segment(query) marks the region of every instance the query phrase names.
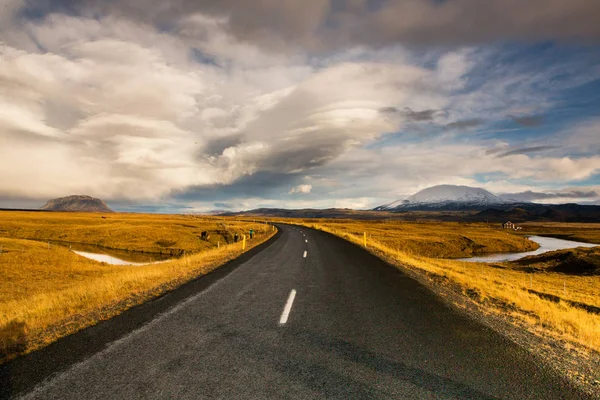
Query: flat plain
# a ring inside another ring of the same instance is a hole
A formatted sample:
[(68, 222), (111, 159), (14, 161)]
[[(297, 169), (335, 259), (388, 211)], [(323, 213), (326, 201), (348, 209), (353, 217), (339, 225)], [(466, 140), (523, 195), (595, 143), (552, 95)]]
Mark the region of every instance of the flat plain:
[[(235, 234), (241, 239), (252, 228), (256, 235), (247, 241), (246, 251), (265, 241), (275, 233), (272, 226), (254, 221), (192, 216), (132, 214), (54, 213), (26, 212), (0, 212), (0, 362), (42, 347), (62, 337), (115, 315), (133, 306), (160, 295), (212, 270), (243, 253), (242, 241), (234, 242)], [(81, 243), (131, 251), (173, 255), (173, 260), (140, 266), (115, 266), (85, 258), (70, 251), (65, 245), (70, 242)]]
[[(241, 243), (234, 243), (234, 234), (241, 236), (253, 228), (257, 235), (248, 244), (250, 248), (268, 239), (273, 233), (273, 226), (247, 215), (243, 220), (230, 217), (208, 217), (173, 215), (4, 212), (0, 215), (0, 279), (0, 351), (4, 359), (42, 347), (61, 337), (115, 315), (124, 310), (168, 291), (187, 281), (207, 273), (242, 253)], [(526, 235), (543, 235), (600, 244), (600, 224), (533, 223), (523, 224), (520, 231), (502, 229), (498, 224), (424, 221), (324, 219), (278, 219), (270, 220), (307, 226), (332, 233), (360, 246), (367, 244), (367, 249), (393, 265), (418, 271), (434, 281), (453, 288), (491, 313), (508, 316), (537, 335), (549, 335), (563, 342), (594, 351), (600, 351), (600, 277), (598, 273), (599, 248), (560, 251), (513, 262), (474, 263), (455, 260), (483, 253), (516, 252), (537, 249), (537, 244), (527, 239)], [(173, 256), (172, 261), (142, 266), (114, 266), (83, 258), (64, 247), (64, 243), (84, 243), (108, 248)]]

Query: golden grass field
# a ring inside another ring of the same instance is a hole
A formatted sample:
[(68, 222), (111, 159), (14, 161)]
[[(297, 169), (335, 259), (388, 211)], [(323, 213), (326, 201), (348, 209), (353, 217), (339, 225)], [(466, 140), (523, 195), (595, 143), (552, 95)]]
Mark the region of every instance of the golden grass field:
[[(265, 241), (275, 233), (270, 225), (221, 218), (171, 215), (109, 214), (105, 220), (98, 214), (66, 213), (0, 212), (0, 362), (46, 345), (61, 337), (106, 319), (208, 272), (243, 253), (242, 242), (226, 244), (235, 232), (241, 235), (254, 228), (255, 238), (247, 241), (247, 250)], [(185, 256), (163, 263), (140, 266), (114, 266), (87, 259), (71, 252), (65, 247), (52, 244), (52, 240), (99, 244), (109, 247), (141, 251), (167, 252), (174, 250), (186, 251)], [(209, 240), (201, 240), (197, 237), (203, 230), (209, 233)]]
[[(490, 264), (459, 261), (450, 258), (469, 256), (475, 253), (520, 251), (532, 249), (531, 243), (515, 231), (507, 231), (481, 223), (466, 224), (446, 222), (428, 222), (420, 223), (396, 221), (304, 220), (287, 220), (288, 223), (295, 223), (329, 232), (361, 246), (367, 233), (367, 249), (394, 265), (410, 268), (423, 273), (431, 279), (456, 288), (475, 301), (487, 311), (512, 316), (512, 322), (524, 327), (541, 336), (548, 335), (596, 351), (600, 350), (600, 275), (591, 276), (550, 272), (534, 262), (525, 268), (515, 262)], [(556, 236), (600, 244), (600, 224), (585, 224), (552, 223), (548, 224), (525, 224), (523, 233)], [(599, 253), (600, 249), (594, 248), (594, 253)]]
[(418, 222), (390, 221), (327, 220), (314, 222), (335, 229), (341, 229), (346, 233), (356, 236), (362, 236), (366, 232), (368, 239), (373, 239), (385, 247), (405, 253), (433, 258), (455, 258), (468, 257), (478, 253), (527, 251), (536, 249), (538, 245), (506, 230), (498, 229), (491, 229), (485, 224), (466, 224), (455, 222)]
[[(234, 232), (240, 234), (247, 233), (251, 225), (242, 224), (232, 219), (187, 215), (171, 215), (110, 213), (106, 214), (92, 213), (66, 213), (16, 212), (0, 212), (0, 237), (5, 237), (56, 242), (68, 242), (92, 244), (108, 248), (144, 252), (170, 254), (180, 254), (184, 251), (189, 252), (198, 252), (216, 247), (219, 241), (221, 245), (232, 241)], [(210, 233), (209, 241), (197, 240), (203, 230)]]

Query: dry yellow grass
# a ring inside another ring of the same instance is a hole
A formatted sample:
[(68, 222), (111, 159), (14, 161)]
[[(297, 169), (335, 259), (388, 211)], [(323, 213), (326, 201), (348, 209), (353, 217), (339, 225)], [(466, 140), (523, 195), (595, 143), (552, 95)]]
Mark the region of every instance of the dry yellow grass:
[[(56, 242), (60, 241), (91, 244), (110, 248), (155, 253), (178, 254), (182, 252), (197, 252), (217, 247), (217, 243), (223, 244), (232, 241), (233, 233), (246, 234), (251, 227), (259, 228), (262, 223), (247, 223), (228, 218), (186, 215), (133, 214), (113, 213), (108, 214), (90, 213), (82, 213), (8, 212), (0, 212), (0, 237), (5, 237)], [(199, 240), (202, 231), (207, 231), (210, 235), (209, 240)]]
[[(532, 331), (541, 335), (550, 334), (557, 338), (581, 345), (595, 351), (600, 351), (600, 314), (588, 311), (572, 303), (600, 308), (600, 276), (578, 276), (544, 272), (530, 273), (503, 265), (465, 262), (434, 257), (454, 257), (473, 252), (472, 246), (462, 247), (456, 243), (464, 243), (458, 238), (463, 236), (476, 243), (479, 251), (513, 251), (517, 248), (527, 249), (529, 245), (516, 235), (496, 229), (489, 229), (483, 224), (465, 225), (449, 223), (387, 223), (386, 227), (382, 228), (383, 222), (363, 221), (315, 221), (303, 220), (300, 224), (329, 232), (362, 246), (363, 242), (363, 232), (367, 233), (369, 250), (394, 265), (401, 266), (424, 272), (429, 276), (458, 287), (462, 292), (491, 312), (513, 315), (515, 323), (524, 324)], [(554, 223), (550, 228), (539, 225), (537, 231), (530, 226), (529, 232), (537, 234), (560, 228)], [(586, 225), (586, 231), (578, 236), (596, 240), (598, 232)], [(559, 301), (551, 301), (535, 292), (555, 296)], [(573, 226), (569, 226), (572, 231), (577, 229)], [(505, 234), (513, 237), (507, 240)]]
[[(199, 252), (172, 261), (142, 266), (113, 266), (83, 258), (60, 246), (49, 245), (38, 241), (0, 237), (1, 252), (0, 257), (0, 362), (25, 352), (45, 346), (59, 338), (113, 316), (137, 304), (163, 293), (212, 270), (243, 253), (241, 242), (220, 246), (203, 244), (200, 250), (184, 240), (188, 233), (168, 236), (180, 228), (169, 226), (188, 219), (198, 229), (210, 231), (210, 227), (225, 223), (231, 231), (247, 232), (252, 226), (256, 233), (255, 239), (247, 241), (247, 250), (265, 241), (275, 233), (270, 226), (228, 219), (204, 218), (177, 216), (122, 216), (120, 224), (127, 224), (128, 219), (136, 227), (143, 226), (160, 232), (146, 232), (146, 241), (118, 239), (129, 248), (137, 249), (133, 243), (141, 243), (142, 249), (152, 248), (151, 243), (157, 237), (188, 244), (184, 249), (194, 249)], [(99, 216), (92, 214), (53, 214), (36, 215), (35, 222), (28, 218), (23, 224), (28, 228), (16, 232), (36, 232), (33, 227), (38, 224), (36, 238), (46, 239), (60, 231), (60, 216), (66, 219), (64, 231), (68, 233), (86, 231), (84, 238), (91, 238), (92, 244), (97, 236), (93, 227), (80, 227)], [(13, 229), (19, 218), (18, 213), (12, 213), (9, 223), (3, 218), (5, 214), (0, 214), (0, 229), (4, 229), (3, 235)], [(56, 226), (46, 230), (46, 220)], [(104, 235), (104, 228), (98, 228), (99, 232)], [(142, 221), (147, 218), (151, 227)]]
[(479, 223), (435, 222), (378, 221), (333, 219), (327, 220), (301, 220), (287, 219), (280, 221), (290, 223), (302, 223), (306, 225), (317, 225), (344, 235), (353, 235), (362, 241), (365, 232), (369, 238), (386, 247), (403, 253), (436, 258), (457, 258), (468, 257), (478, 253), (527, 251), (537, 249), (538, 245), (513, 231), (498, 229), (490, 229), (487, 224)]

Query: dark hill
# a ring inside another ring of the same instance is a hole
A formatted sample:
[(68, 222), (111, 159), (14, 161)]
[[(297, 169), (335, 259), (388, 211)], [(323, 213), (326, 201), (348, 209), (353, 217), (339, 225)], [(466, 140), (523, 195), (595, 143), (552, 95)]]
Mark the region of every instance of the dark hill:
[(497, 222), (504, 222), (509, 220), (514, 222), (535, 221), (576, 222), (600, 222), (600, 206), (571, 204), (547, 205), (529, 203), (527, 204), (521, 204), (517, 207), (508, 209), (490, 208), (473, 215), (471, 219), (479, 221), (485, 220)]
[(268, 208), (261, 208), (252, 210), (237, 212), (230, 212), (222, 213), (219, 215), (228, 216), (278, 217), (291, 218), (336, 218), (359, 219), (384, 219), (398, 215), (388, 212), (381, 212), (365, 210), (358, 210), (334, 208), (326, 209), (290, 209)]
[(409, 220), (427, 220), (425, 219), (448, 221), (498, 222), (499, 223), (509, 221), (516, 222), (537, 221), (572, 222), (600, 222), (600, 206), (570, 204), (548, 205), (532, 203), (516, 203), (495, 205), (482, 211), (475, 210), (463, 211), (450, 210), (434, 211), (397, 210), (389, 211), (357, 210), (333, 208), (327, 209), (289, 209), (263, 208), (237, 212), (225, 212), (218, 214), (225, 216), (274, 217), (296, 218), (357, 219), (363, 219), (384, 220), (388, 219)]
[(600, 246), (590, 248), (582, 248), (566, 249), (549, 252), (534, 256), (530, 256), (511, 262), (511, 264), (525, 268), (531, 271), (544, 271), (578, 275), (600, 275)]
[(51, 211), (62, 211), (85, 212), (114, 212), (107, 205), (105, 202), (100, 199), (84, 195), (74, 195), (66, 197), (49, 200), (41, 209)]
[(524, 221), (536, 216), (534, 212), (529, 211), (522, 208), (516, 208), (508, 210), (499, 209), (495, 208), (489, 208), (474, 215), (473, 217), (479, 220), (489, 220), (499, 222), (504, 222), (509, 220), (516, 222)]

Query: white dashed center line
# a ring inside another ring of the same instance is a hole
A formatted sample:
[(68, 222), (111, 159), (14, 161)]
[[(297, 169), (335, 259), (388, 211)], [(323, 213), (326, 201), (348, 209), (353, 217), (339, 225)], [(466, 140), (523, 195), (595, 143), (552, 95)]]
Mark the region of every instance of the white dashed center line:
[(296, 291), (294, 288), (290, 293), (288, 299), (286, 303), (283, 311), (281, 315), (279, 323), (282, 325), (286, 323), (288, 319), (291, 309), (296, 295)]
[(303, 257), (306, 258), (307, 256), (307, 251), (304, 251), (304, 253)]

